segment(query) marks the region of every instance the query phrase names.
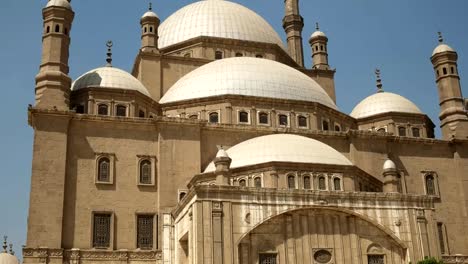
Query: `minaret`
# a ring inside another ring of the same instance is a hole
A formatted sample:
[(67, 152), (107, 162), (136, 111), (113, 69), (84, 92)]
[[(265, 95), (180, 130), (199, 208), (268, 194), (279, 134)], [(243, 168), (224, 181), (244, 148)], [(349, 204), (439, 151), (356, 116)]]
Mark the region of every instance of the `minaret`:
[(320, 24), (316, 23), (316, 30), (311, 36), (309, 40), (310, 45), (312, 50), (313, 68), (314, 69), (320, 69), (329, 70), (330, 68), (328, 61), (328, 49), (327, 51), (328, 37), (319, 29), (319, 25)]
[(444, 43), (441, 33), (439, 31), (439, 44), (435, 49), (432, 55), (431, 60), (435, 71), (436, 81), (438, 87), (440, 110), (439, 119), (440, 117), (441, 123), (442, 135), (444, 139), (451, 139), (455, 138), (464, 139), (468, 139), (468, 116), (464, 104), (464, 100), (462, 93), (459, 74), (457, 64), (458, 55), (454, 49)]
[(304, 67), (304, 61), (302, 41), (302, 30), (304, 26), (303, 18), (300, 16), (299, 9), (299, 0), (285, 0), (285, 16), (283, 19), (283, 27), (287, 35), (287, 43), (290, 56), (296, 61), (299, 66)]
[(160, 24), (160, 20), (158, 16), (152, 10), (152, 5), (150, 2), (149, 9), (142, 17), (140, 21), (142, 33), (141, 39), (142, 41), (141, 50), (145, 52), (147, 51), (158, 52), (158, 28)]
[(71, 83), (71, 79), (68, 75), (69, 71), (68, 61), (69, 57), (70, 33), (72, 24), (74, 17), (74, 13), (68, 0), (50, 0), (43, 10), (43, 18), (44, 24), (43, 28), (42, 49), (42, 56), (39, 73), (36, 77), (36, 98), (35, 107), (46, 109), (69, 110), (69, 100)]

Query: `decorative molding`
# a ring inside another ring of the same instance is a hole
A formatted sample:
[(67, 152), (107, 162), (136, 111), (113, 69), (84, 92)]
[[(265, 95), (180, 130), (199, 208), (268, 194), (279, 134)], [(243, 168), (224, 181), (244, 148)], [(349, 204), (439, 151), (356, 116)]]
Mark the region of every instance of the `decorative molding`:
[(442, 260), (447, 264), (468, 264), (468, 255), (445, 255), (447, 256), (442, 256)]

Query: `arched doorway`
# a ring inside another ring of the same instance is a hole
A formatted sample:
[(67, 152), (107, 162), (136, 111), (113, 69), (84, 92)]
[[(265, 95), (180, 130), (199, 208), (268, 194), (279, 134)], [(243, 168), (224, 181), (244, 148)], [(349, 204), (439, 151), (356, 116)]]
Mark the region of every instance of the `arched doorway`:
[(339, 264), (405, 264), (406, 249), (403, 243), (383, 227), (361, 216), (340, 210), (324, 208), (310, 208), (287, 212), (272, 218), (255, 227), (240, 240), (238, 247), (239, 264), (276, 264), (305, 263), (324, 264), (328, 263)]

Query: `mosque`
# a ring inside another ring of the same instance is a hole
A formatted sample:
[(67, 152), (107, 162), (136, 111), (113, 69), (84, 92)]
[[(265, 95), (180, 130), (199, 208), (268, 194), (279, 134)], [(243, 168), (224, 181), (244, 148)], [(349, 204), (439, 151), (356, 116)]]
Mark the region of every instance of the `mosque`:
[(240, 4), (223, 0), (194, 1), (162, 21), (151, 7), (141, 18), (141, 45), (130, 73), (112, 66), (112, 42), (108, 43), (107, 65), (88, 71), (73, 81), (69, 75), (69, 51), (74, 13), (69, 0), (49, 0), (43, 10), (42, 62), (36, 78), (35, 103), (28, 108), (28, 123), (34, 130), (33, 156), (27, 238), (22, 254), (24, 264), (266, 264), (414, 264), (428, 256), (443, 259), (445, 263), (468, 263), (468, 125), (468, 100), (463, 97), (457, 65), (457, 52), (442, 40), (430, 55), (439, 98), (441, 138), (434, 138), (434, 122), (409, 99), (385, 90), (377, 70), (377, 91), (357, 104), (351, 113), (343, 113), (336, 104), (335, 71), (328, 59), (328, 36), (318, 28), (308, 39), (312, 53), (312, 68), (304, 66), (303, 23), (298, 0), (284, 0), (285, 14), (282, 19), (287, 42), (259, 15)]

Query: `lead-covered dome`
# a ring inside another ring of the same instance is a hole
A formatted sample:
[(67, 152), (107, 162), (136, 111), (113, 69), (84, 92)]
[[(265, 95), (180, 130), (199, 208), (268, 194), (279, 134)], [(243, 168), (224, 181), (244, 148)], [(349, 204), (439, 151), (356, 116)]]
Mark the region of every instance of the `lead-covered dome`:
[(149, 97), (150, 97), (150, 93), (148, 91), (140, 81), (126, 71), (113, 67), (108, 66), (95, 69), (88, 72), (77, 78), (76, 80), (72, 85), (72, 91), (76, 91), (85, 88), (97, 88), (97, 87), (137, 91)]
[(440, 44), (439, 44), (434, 50), (432, 54), (432, 56), (433, 56), (440, 53), (447, 52), (455, 52), (455, 50), (451, 47), (448, 45), (444, 43)]
[(53, 7), (51, 6), (57, 7), (61, 7), (72, 10), (71, 4), (66, 0), (49, 0), (46, 6), (46, 8), (49, 7)]
[(13, 255), (6, 253), (0, 253), (0, 264), (19, 264), (19, 262), (17, 258)]
[[(232, 159), (231, 168), (238, 168), (247, 166), (272, 162), (287, 162), (300, 163), (323, 164), (349, 166), (353, 164), (345, 156), (329, 146), (319, 141), (306, 137), (290, 134), (275, 134), (255, 138), (242, 142), (232, 147), (226, 151), (227, 155)], [(215, 171), (215, 166), (213, 162), (209, 164), (204, 172), (211, 172)]]
[(161, 104), (169, 103), (193, 99), (210, 97), (224, 95), (239, 95), (291, 100), (299, 100), (320, 103), (333, 109), (337, 109), (336, 105), (319, 84), (309, 77), (301, 72), (284, 64), (274, 61), (265, 59), (245, 57), (235, 57), (215, 61), (207, 64), (191, 72), (183, 77), (170, 88), (160, 101)]
[(400, 95), (392, 93), (386, 92), (379, 92), (366, 98), (359, 103), (353, 110), (350, 115), (354, 118), (359, 119), (368, 117), (384, 113), (395, 112), (406, 113), (423, 114), (421, 110), (412, 102), (406, 98)]
[(225, 38), (276, 44), (285, 50), (282, 40), (272, 27), (260, 16), (251, 10), (241, 5), (232, 2), (220, 0), (204, 0), (188, 5), (177, 11), (165, 20), (159, 27), (159, 48), (163, 48), (194, 38), (202, 36)]

